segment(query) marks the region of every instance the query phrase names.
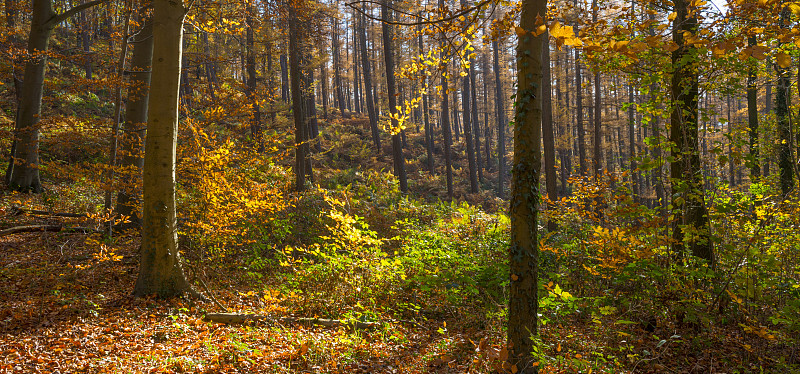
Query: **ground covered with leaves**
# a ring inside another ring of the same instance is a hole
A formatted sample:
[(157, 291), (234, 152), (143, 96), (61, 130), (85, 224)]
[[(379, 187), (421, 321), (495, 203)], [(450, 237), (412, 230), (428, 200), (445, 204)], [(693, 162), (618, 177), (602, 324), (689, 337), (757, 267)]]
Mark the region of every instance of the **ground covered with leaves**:
[[(267, 152), (258, 152), (205, 123), (191, 122), (182, 127), (178, 169), (179, 233), (187, 277), (209, 300), (132, 298), (131, 294), (138, 270), (138, 231), (118, 228), (110, 238), (101, 225), (110, 218), (100, 207), (104, 185), (95, 178), (103, 163), (89, 153), (44, 146), (53, 161), (75, 156), (69, 163), (44, 160), (42, 170), (47, 190), (38, 196), (3, 191), (0, 201), (0, 228), (46, 225), (50, 231), (0, 234), (0, 372), (116, 372), (417, 373), (512, 372), (504, 364), (508, 266), (506, 260), (509, 219), (503, 212), (506, 203), (494, 197), (488, 187), (473, 196), (458, 188), (459, 203), (443, 202), (443, 174), (427, 175), (424, 159), (408, 159), (412, 194), (403, 197), (390, 173), (389, 157), (371, 156), (363, 118), (324, 124), (323, 151), (315, 155), (317, 187), (303, 194), (292, 193), (287, 142), (279, 135), (265, 140)], [(718, 259), (716, 268), (680, 260), (669, 253), (668, 218), (657, 208), (634, 202), (623, 184), (610, 177), (602, 184), (573, 179), (571, 195), (553, 204), (543, 215), (540, 266), (540, 329), (535, 355), (543, 373), (703, 373), (798, 372), (799, 315), (797, 205), (771, 197), (768, 183), (748, 194), (714, 185), (710, 202)], [(279, 322), (280, 317), (310, 317), (374, 323), (377, 328), (369, 330)], [(204, 321), (206, 312), (236, 312), (271, 316), (273, 320), (231, 326)], [(423, 146), (421, 134), (409, 134), (409, 148)], [(546, 219), (558, 223), (558, 231), (546, 232)], [(488, 170), (484, 188), (498, 179)], [(457, 178), (466, 161), (456, 158)]]

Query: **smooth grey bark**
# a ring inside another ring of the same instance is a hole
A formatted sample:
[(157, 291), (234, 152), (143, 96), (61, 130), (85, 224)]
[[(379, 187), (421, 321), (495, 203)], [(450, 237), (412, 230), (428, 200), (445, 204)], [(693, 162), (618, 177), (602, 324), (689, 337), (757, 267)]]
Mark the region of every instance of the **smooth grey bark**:
[(163, 297), (173, 297), (192, 290), (182, 270), (178, 248), (175, 197), (175, 168), (178, 125), (179, 93), (182, 51), (183, 21), (187, 10), (182, 3), (169, 0), (153, 0), (153, 53), (151, 94), (148, 101), (149, 110), (143, 181), (143, 221), (140, 268), (133, 294), (140, 297), (153, 294)]

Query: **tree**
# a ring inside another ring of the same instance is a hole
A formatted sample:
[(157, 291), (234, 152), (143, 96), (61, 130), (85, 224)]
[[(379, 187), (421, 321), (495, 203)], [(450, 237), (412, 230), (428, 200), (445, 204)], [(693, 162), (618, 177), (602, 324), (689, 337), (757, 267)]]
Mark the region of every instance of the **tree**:
[(292, 109), (294, 119), (295, 131), (295, 189), (298, 191), (305, 191), (305, 178), (308, 172), (306, 169), (307, 148), (305, 142), (308, 137), (304, 106), (303, 93), (301, 87), (302, 76), (301, 61), (301, 47), (300, 32), (297, 22), (296, 9), (290, 9), (288, 16), (289, 32), (289, 61), (291, 93)]
[(536, 373), (537, 369), (531, 354), (536, 348), (532, 337), (537, 335), (538, 291), (538, 234), (539, 172), (541, 164), (540, 134), (542, 117), (542, 97), (541, 92), (543, 79), (542, 50), (546, 39), (544, 35), (534, 36), (538, 19), (546, 19), (547, 0), (522, 0), (521, 7), (519, 41), (517, 49), (518, 83), (514, 132), (514, 152), (510, 211), (511, 227), (511, 236), (509, 248), (510, 287), (508, 317), (508, 359), (510, 364), (515, 365), (518, 373)]
[(58, 15), (54, 10), (52, 0), (33, 0), (33, 9), (27, 50), (28, 56), (26, 64), (15, 127), (15, 139), (13, 149), (13, 160), (7, 172), (8, 185), (11, 189), (40, 193), (42, 189), (39, 172), (39, 132), (38, 123), (40, 119), (46, 66), (49, 43), (52, 32), (57, 25), (81, 11), (102, 3), (107, 0), (94, 0), (74, 7)]
[(404, 131), (397, 119), (397, 108), (396, 87), (394, 71), (394, 60), (392, 44), (393, 38), (393, 30), (390, 24), (392, 17), (389, 11), (389, 2), (392, 0), (383, 0), (381, 4), (381, 15), (384, 21), (382, 24), (384, 56), (387, 85), (387, 93), (389, 105), (389, 114), (391, 118), (393, 160), (395, 176), (399, 179), (401, 193), (408, 193), (408, 185), (401, 137), (401, 133)]
[(709, 237), (710, 233), (707, 211), (704, 200), (703, 177), (698, 146), (698, 67), (697, 48), (692, 44), (686, 42), (684, 35), (696, 35), (698, 29), (697, 8), (686, 0), (676, 0), (674, 4), (676, 16), (673, 22), (673, 42), (679, 47), (672, 52), (672, 67), (671, 92), (672, 108), (670, 120), (670, 140), (672, 144), (672, 159), (670, 172), (675, 220), (672, 225), (674, 242), (672, 248), (674, 254), (681, 256), (685, 247), (685, 243), (689, 244), (692, 255), (705, 260), (712, 265), (714, 261), (713, 248)]
[(123, 171), (121, 187), (117, 197), (116, 207), (115, 211), (119, 214), (130, 217), (131, 222), (137, 225), (141, 225), (141, 219), (137, 207), (140, 193), (138, 187), (141, 182), (141, 175), (144, 162), (142, 155), (146, 129), (150, 88), (151, 68), (153, 53), (153, 26), (151, 17), (146, 17), (140, 31), (136, 34), (133, 47), (125, 120), (123, 124), (123, 132), (120, 165)]
[(499, 65), (499, 42), (496, 37), (492, 39), (493, 59), (493, 67), (495, 79), (495, 109), (497, 122), (498, 136), (497, 148), (498, 156), (498, 178), (497, 195), (504, 198), (504, 183), (506, 170), (505, 167), (505, 155), (506, 151), (505, 144), (505, 114), (502, 84)]
[[(547, 40), (542, 49), (542, 76), (543, 76), (541, 97), (542, 103), (542, 127), (545, 175), (546, 190), (549, 201), (554, 202), (557, 200), (557, 194), (555, 162), (555, 144), (553, 124), (551, 80), (549, 34), (546, 30), (543, 37)], [(549, 219), (548, 224), (548, 231), (554, 231), (557, 227), (555, 221)]]
[(151, 92), (148, 102), (148, 124), (143, 177), (143, 221), (140, 268), (134, 291), (135, 296), (155, 294), (161, 297), (173, 297), (192, 290), (181, 267), (177, 238), (177, 227), (175, 197), (175, 171), (183, 29), (183, 21), (187, 11), (182, 2), (167, 0), (153, 0), (153, 50)]
[[(778, 148), (780, 179), (781, 188), (783, 195), (787, 195), (794, 189), (794, 176), (792, 144), (791, 136), (792, 132), (791, 124), (789, 116), (790, 92), (790, 72), (786, 64), (781, 64), (779, 60), (776, 64), (776, 72), (778, 81), (775, 98), (775, 109), (777, 122), (779, 143)], [(790, 13), (788, 6), (782, 10), (780, 17), (780, 26), (783, 28), (788, 28)]]
[(377, 123), (377, 116), (373, 94), (372, 74), (370, 64), (370, 60), (367, 47), (366, 24), (366, 18), (363, 14), (366, 9), (362, 6), (362, 16), (359, 25), (358, 29), (360, 36), (360, 47), (362, 68), (364, 79), (364, 88), (366, 99), (366, 105), (369, 119), (372, 138), (376, 151), (380, 153), (380, 140), (379, 131)]

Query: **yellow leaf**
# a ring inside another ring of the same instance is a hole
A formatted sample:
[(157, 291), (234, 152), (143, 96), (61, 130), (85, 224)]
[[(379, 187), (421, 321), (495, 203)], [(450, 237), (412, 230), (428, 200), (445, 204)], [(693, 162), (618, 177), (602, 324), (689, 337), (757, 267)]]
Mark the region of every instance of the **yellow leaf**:
[(788, 6), (792, 13), (796, 15), (800, 15), (800, 4), (796, 3), (789, 3)]
[(677, 16), (677, 14), (676, 12), (672, 12), (668, 17), (668, 20), (671, 22), (675, 20)]
[(790, 56), (784, 52), (781, 52), (776, 55), (776, 60), (778, 64), (781, 68), (787, 68), (791, 66), (792, 61)]
[(515, 26), (515, 33), (520, 37), (524, 35), (525, 34), (525, 30), (521, 27), (517, 26), (516, 28)]

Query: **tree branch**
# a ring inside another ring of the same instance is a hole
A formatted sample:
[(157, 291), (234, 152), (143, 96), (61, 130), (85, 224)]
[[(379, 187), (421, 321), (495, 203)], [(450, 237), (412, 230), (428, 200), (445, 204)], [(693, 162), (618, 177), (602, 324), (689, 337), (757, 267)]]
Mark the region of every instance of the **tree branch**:
[(74, 7), (60, 14), (55, 15), (54, 17), (50, 19), (48, 23), (55, 25), (62, 22), (71, 17), (77, 13), (81, 11), (100, 4), (107, 2), (109, 0), (94, 0)]

